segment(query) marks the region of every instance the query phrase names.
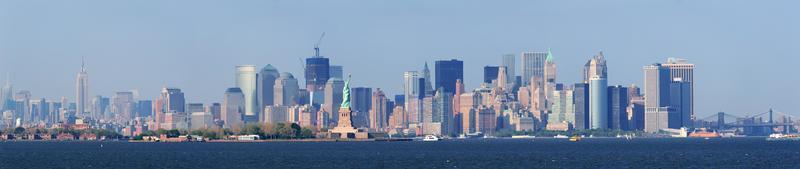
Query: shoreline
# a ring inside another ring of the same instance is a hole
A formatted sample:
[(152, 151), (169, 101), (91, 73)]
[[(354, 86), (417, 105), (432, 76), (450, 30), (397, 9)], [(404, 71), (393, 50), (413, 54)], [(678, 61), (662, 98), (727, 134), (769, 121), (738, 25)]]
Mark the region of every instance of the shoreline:
[[(396, 142), (419, 141), (419, 140), (412, 138), (373, 139), (337, 139), (322, 138), (318, 139), (279, 139), (257, 140), (217, 140), (195, 141), (184, 141), (180, 142), (160, 141), (130, 140), (0, 140), (0, 143), (7, 142), (119, 142), (142, 143), (258, 143), (281, 142)], [(582, 139), (586, 140), (599, 139), (614, 139), (625, 140), (648, 139), (687, 139), (685, 140), (694, 139), (736, 139), (759, 138), (767, 138), (764, 136), (749, 136), (747, 137), (716, 137), (712, 138), (694, 137), (638, 137), (629, 139), (613, 137), (587, 137)], [(503, 137), (499, 138), (478, 138), (456, 139), (445, 139), (441, 141), (454, 141), (477, 140), (568, 140), (568, 138), (539, 137), (533, 138), (520, 138)]]

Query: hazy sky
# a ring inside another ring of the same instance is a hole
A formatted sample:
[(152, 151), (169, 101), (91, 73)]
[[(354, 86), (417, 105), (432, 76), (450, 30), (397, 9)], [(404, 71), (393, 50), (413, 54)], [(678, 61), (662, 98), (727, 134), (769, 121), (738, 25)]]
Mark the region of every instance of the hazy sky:
[(638, 1), (452, 1), (448, 0), (426, 1), (266, 1), (131, 0), (127, 1), (87, 0), (53, 1), (25, 0), (14, 1), (0, 0), (0, 78), (9, 72), (15, 89), (30, 90), (35, 98), (55, 99), (64, 96), (74, 101), (75, 77), (80, 68), (80, 56), (86, 56), (90, 79), (91, 95), (111, 96), (116, 91), (139, 90), (142, 99), (151, 99), (158, 95), (162, 86), (182, 88), (189, 102), (220, 102), (225, 89), (234, 85), (235, 65), (248, 64), (262, 66), (271, 63), (282, 72), (290, 72), (302, 81), (301, 59), (313, 55), (313, 46), (322, 32), (328, 32), (321, 46), (322, 55), (330, 57), (332, 64), (343, 65), (345, 72), (353, 74), (353, 86), (380, 87), (393, 95), (402, 92), (402, 72), (421, 69), (425, 61), (456, 58), (465, 62), (465, 81), (468, 88), (477, 87), (482, 78), (482, 66), (501, 64), (501, 55), (507, 53), (519, 54), (525, 51), (543, 51), (551, 47), (558, 66), (558, 82), (573, 84), (581, 79), (580, 71), (587, 58), (602, 50), (608, 61), (610, 84), (642, 84), (644, 65), (663, 61), (669, 57), (685, 58), (695, 64), (696, 110), (701, 118), (720, 111), (744, 114), (766, 111), (770, 106), (779, 111), (797, 114), (800, 109), (797, 69), (800, 25), (800, 5), (795, 1)]

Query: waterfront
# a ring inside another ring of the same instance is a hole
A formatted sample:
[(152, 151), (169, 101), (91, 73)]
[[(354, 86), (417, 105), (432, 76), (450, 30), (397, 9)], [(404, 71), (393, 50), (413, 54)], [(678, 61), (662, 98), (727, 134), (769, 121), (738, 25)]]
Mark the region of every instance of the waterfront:
[(577, 142), (570, 142), (565, 139), (496, 139), (450, 140), (435, 142), (276, 142), (262, 143), (139, 143), (117, 142), (0, 142), (0, 168), (796, 168), (800, 167), (800, 142), (786, 141), (771, 142), (761, 138), (687, 139), (669, 138), (657, 139), (653, 138), (628, 140), (607, 138), (603, 139), (587, 139)]

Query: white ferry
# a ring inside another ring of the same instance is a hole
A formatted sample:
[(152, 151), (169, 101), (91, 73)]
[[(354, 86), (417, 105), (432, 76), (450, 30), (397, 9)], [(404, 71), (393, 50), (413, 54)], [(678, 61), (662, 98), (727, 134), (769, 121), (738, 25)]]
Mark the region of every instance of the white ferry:
[(440, 138), (436, 137), (438, 136), (432, 135), (426, 135), (424, 139), (423, 140), (423, 141), (430, 142), (440, 141)]

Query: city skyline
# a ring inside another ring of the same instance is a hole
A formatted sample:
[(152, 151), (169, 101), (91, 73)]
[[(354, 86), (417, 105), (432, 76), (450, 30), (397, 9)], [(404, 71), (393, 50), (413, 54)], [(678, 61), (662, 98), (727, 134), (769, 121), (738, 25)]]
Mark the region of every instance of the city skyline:
[[(533, 31), (514, 31), (518, 38), (506, 33), (483, 42), (477, 40), (467, 43), (449, 44), (449, 40), (436, 40), (444, 49), (432, 50), (419, 46), (410, 46), (406, 43), (397, 43), (399, 47), (389, 47), (387, 43), (380, 43), (379, 48), (357, 47), (365, 44), (347, 40), (351, 32), (334, 29), (307, 29), (291, 33), (295, 38), (283, 38), (235, 47), (225, 46), (213, 49), (216, 54), (195, 55), (198, 47), (206, 47), (219, 40), (193, 40), (197, 44), (193, 47), (160, 48), (139, 43), (126, 42), (127, 37), (119, 35), (128, 31), (150, 35), (165, 33), (161, 31), (143, 32), (129, 30), (116, 26), (108, 26), (107, 40), (114, 42), (104, 46), (111, 49), (96, 49), (90, 46), (98, 42), (90, 39), (86, 46), (63, 45), (74, 49), (66, 50), (61, 47), (44, 47), (33, 44), (43, 42), (45, 37), (29, 37), (31, 33), (75, 33), (96, 36), (100, 34), (72, 30), (67, 32), (41, 30), (23, 31), (19, 29), (37, 25), (32, 23), (25, 23), (12, 18), (7, 22), (16, 25), (6, 29), (0, 29), (0, 37), (7, 37), (0, 41), (0, 71), (12, 74), (11, 82), (16, 90), (29, 90), (34, 98), (58, 99), (63, 96), (74, 102), (74, 80), (79, 58), (85, 55), (90, 75), (90, 97), (101, 95), (108, 98), (118, 91), (139, 90), (139, 99), (155, 99), (163, 86), (181, 88), (187, 96), (187, 102), (199, 102), (203, 103), (222, 102), (222, 94), (228, 87), (235, 87), (235, 65), (255, 65), (259, 69), (268, 64), (272, 64), (280, 71), (293, 73), (302, 87), (302, 66), (298, 58), (307, 58), (314, 55), (312, 48), (320, 32), (329, 32), (321, 47), (321, 55), (331, 59), (331, 65), (341, 65), (345, 71), (355, 75), (354, 87), (380, 88), (390, 96), (402, 94), (403, 71), (420, 71), (426, 61), (432, 64), (437, 60), (457, 59), (464, 61), (464, 82), (466, 90), (475, 89), (482, 80), (482, 67), (489, 65), (501, 65), (504, 53), (517, 55), (516, 75), (522, 73), (520, 56), (525, 52), (543, 52), (549, 47), (557, 57), (559, 83), (572, 84), (580, 81), (581, 65), (596, 52), (603, 51), (609, 64), (608, 85), (631, 85), (643, 86), (641, 67), (656, 62), (663, 62), (669, 57), (684, 58), (702, 67), (697, 73), (701, 80), (696, 84), (696, 111), (701, 118), (719, 111), (739, 113), (760, 113), (771, 107), (781, 111), (796, 112), (800, 107), (790, 104), (798, 100), (788, 96), (768, 97), (764, 95), (798, 92), (779, 84), (763, 88), (753, 87), (758, 81), (797, 82), (796, 77), (778, 78), (774, 76), (755, 76), (763, 74), (777, 74), (783, 66), (766, 67), (762, 69), (738, 69), (749, 64), (731, 61), (745, 57), (719, 56), (722, 49), (733, 51), (744, 50), (735, 48), (722, 48), (703, 52), (697, 47), (674, 45), (678, 42), (640, 46), (654, 51), (644, 53), (639, 49), (619, 47), (624, 45), (609, 45), (602, 42), (604, 38), (589, 36), (572, 41), (558, 41), (559, 37), (551, 37), (526, 44), (515, 39), (547, 34)], [(781, 57), (777, 59), (756, 59), (752, 61), (761, 65), (768, 65), (776, 60), (790, 62), (796, 58)], [(125, 45), (141, 45), (145, 47), (116, 52), (107, 50), (118, 49)], [(467, 30), (474, 35), (487, 36), (498, 31)], [(0, 17), (14, 16), (19, 8), (0, 11)], [(361, 40), (392, 40), (373, 35), (355, 37)], [(263, 49), (259, 48), (283, 41), (293, 41), (287, 45)], [(273, 34), (267, 30), (252, 30), (247, 32), (262, 36)], [(59, 35), (50, 38), (67, 38), (61, 42), (75, 41), (81, 38)], [(134, 19), (133, 22), (144, 22), (144, 26), (151, 27), (155, 21)], [(409, 50), (390, 55), (375, 51), (397, 51), (404, 48)], [(769, 57), (770, 51), (760, 49), (757, 57)], [(213, 60), (213, 63), (205, 62), (196, 63), (184, 61), (188, 59)], [(568, 45), (582, 39), (594, 42), (584, 44)], [(474, 45), (478, 47), (486, 46), (484, 50), (476, 50), (462, 47)], [(611, 32), (616, 31), (604, 30), (600, 31), (587, 31), (581, 34)], [(467, 9), (475, 8), (468, 5), (455, 10), (463, 13)], [(384, 33), (397, 32), (401, 30), (377, 29)], [(157, 56), (163, 57), (165, 64), (152, 59)], [(231, 41), (248, 38), (237, 34)], [(137, 56), (120, 53), (124, 51), (141, 54)], [(556, 24), (542, 29), (552, 29), (564, 24)], [(702, 40), (723, 43), (719, 40), (701, 38)], [(755, 90), (744, 94), (736, 94), (743, 90)], [(352, 60), (363, 60), (364, 63), (353, 64)], [(682, 5), (709, 5), (701, 3), (690, 3)], [(553, 6), (570, 7), (569, 4), (556, 4)], [(442, 13), (433, 13), (441, 17), (450, 16)], [(54, 62), (31, 62), (42, 59)], [(672, 8), (684, 8), (680, 5), (672, 4)], [(531, 14), (520, 16), (546, 17)], [(557, 11), (548, 11), (554, 15), (561, 14)], [(99, 23), (82, 19), (84, 23)], [(406, 54), (414, 59), (402, 59)], [(176, 68), (164, 68), (166, 63)], [(503, 44), (497, 40), (509, 40)], [(248, 50), (244, 55), (239, 50)], [(751, 98), (775, 98), (771, 99), (755, 99)], [(565, 33), (554, 32), (559, 36)], [(191, 73), (208, 75), (197, 76)], [(219, 31), (228, 29), (214, 28)], [(128, 25), (135, 28), (140, 26)]]

